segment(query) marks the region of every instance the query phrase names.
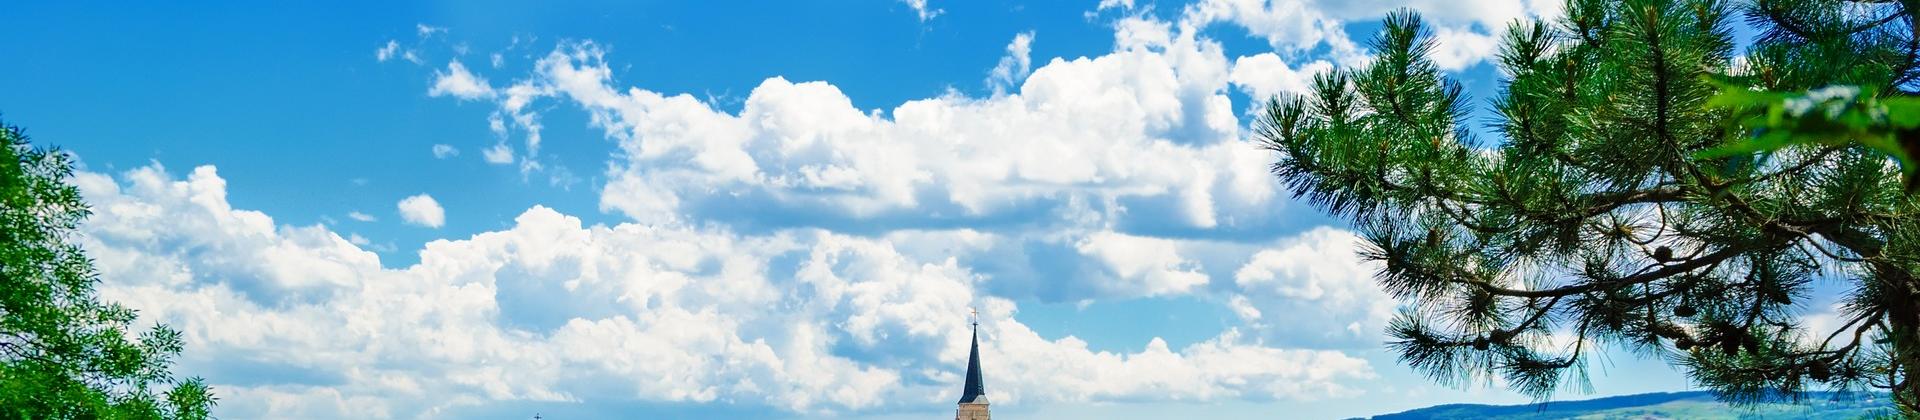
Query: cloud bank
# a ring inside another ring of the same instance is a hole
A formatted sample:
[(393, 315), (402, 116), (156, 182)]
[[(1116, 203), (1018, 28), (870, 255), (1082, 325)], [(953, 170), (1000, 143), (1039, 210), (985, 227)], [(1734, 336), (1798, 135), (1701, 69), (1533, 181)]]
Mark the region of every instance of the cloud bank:
[[(325, 226), (284, 226), (262, 212), (233, 208), (217, 169), (203, 165), (178, 178), (157, 164), (118, 174), (83, 172), (74, 177), (96, 210), (81, 239), (108, 280), (100, 291), (188, 334), (183, 371), (207, 372), (224, 395), (223, 415), (248, 418), (445, 417), (458, 410), (516, 401), (637, 401), (758, 406), (795, 413), (843, 413), (948, 403), (967, 354), (963, 313), (979, 308), (995, 403), (1136, 401), (1305, 400), (1362, 395), (1375, 383), (1373, 367), (1350, 352), (1376, 347), (1393, 303), (1368, 280), (1374, 268), (1354, 259), (1354, 234), (1306, 219), (1266, 171), (1271, 157), (1251, 143), (1232, 91), (1257, 99), (1303, 92), (1313, 76), (1368, 59), (1343, 27), (1388, 10), (1382, 2), (1206, 0), (1180, 9), (1178, 19), (1160, 20), (1129, 1), (1102, 1), (1091, 16), (1112, 12), (1113, 50), (1094, 57), (1034, 59), (1035, 30), (1013, 34), (997, 66), (983, 71), (987, 95), (946, 94), (864, 111), (831, 82), (766, 77), (731, 111), (694, 96), (621, 84), (607, 49), (591, 41), (564, 42), (526, 66), (503, 66), (500, 53), (471, 68), (456, 57), (432, 72), (426, 95), (488, 104), (492, 143), (475, 146), (484, 161), (532, 174), (566, 172), (541, 151), (547, 111), (574, 108), (615, 148), (596, 184), (599, 209), (625, 219), (609, 227), (536, 205), (496, 230), (426, 243), (410, 267), (385, 267), (364, 237)], [(1175, 348), (1159, 337), (1122, 350), (1097, 350), (1076, 336), (1045, 337), (1021, 321), (1019, 302), (1084, 302), (1177, 297), (1218, 303), (1239, 322), (1209, 338)], [(1509, 17), (1556, 13), (1531, 0), (1484, 0), (1438, 11), (1439, 65), (1452, 71), (1471, 67), (1491, 53), (1491, 31)], [(1274, 50), (1232, 57), (1203, 31), (1229, 24), (1268, 42)], [(402, 222), (433, 228), (446, 226), (445, 210), (422, 193), (396, 203)], [(420, 63), (416, 49), (389, 40), (374, 58)], [(923, 22), (941, 14), (923, 1), (907, 2)], [(420, 39), (446, 37), (447, 29), (420, 25)], [(457, 157), (456, 145), (434, 145), (435, 158)]]
[[(928, 260), (908, 256), (886, 240), (802, 228), (764, 235), (744, 235), (717, 228), (642, 225), (584, 226), (579, 219), (538, 205), (517, 216), (510, 228), (426, 244), (415, 266), (384, 269), (377, 256), (324, 226), (280, 226), (263, 213), (231, 207), (217, 169), (203, 165), (178, 180), (156, 164), (115, 176), (83, 171), (74, 178), (97, 212), (84, 227), (83, 246), (101, 262), (103, 296), (139, 308), (146, 319), (174, 324), (192, 345), (182, 359), (182, 370), (210, 373), (224, 394), (221, 410), (233, 415), (287, 418), (348, 416), (417, 417), (498, 401), (581, 401), (611, 399), (763, 405), (796, 412), (828, 413), (944, 401), (961, 378), (949, 367), (964, 364), (966, 332), (957, 314), (977, 307), (983, 312), (983, 356), (996, 363), (995, 402), (1104, 400), (1311, 399), (1355, 394), (1372, 373), (1366, 362), (1334, 350), (1271, 348), (1234, 330), (1176, 350), (1156, 338), (1138, 352), (1092, 351), (1076, 337), (1046, 339), (1017, 321), (1018, 308), (1012, 301), (979, 293), (980, 276), (952, 259)], [(1146, 253), (1165, 253), (1165, 246), (1148, 244)]]

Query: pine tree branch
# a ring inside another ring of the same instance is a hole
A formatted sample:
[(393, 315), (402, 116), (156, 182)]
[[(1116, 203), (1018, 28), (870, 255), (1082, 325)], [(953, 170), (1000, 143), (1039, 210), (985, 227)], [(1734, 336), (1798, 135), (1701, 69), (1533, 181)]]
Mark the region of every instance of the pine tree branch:
[(1585, 199), (1601, 202), (1590, 207), (1581, 219), (1600, 215), (1630, 204), (1658, 203), (1683, 201), (1685, 197), (1685, 191), (1677, 186), (1671, 186), (1642, 190), (1638, 190), (1609, 193), (1598, 193), (1589, 196)]
[(1911, 82), (1919, 73), (1915, 72), (1916, 66), (1920, 66), (1920, 21), (1916, 21), (1908, 3), (1902, 3), (1902, 13), (1895, 16), (1906, 15), (1908, 31), (1903, 61), (1898, 65), (1895, 71), (1896, 77), (1888, 89), (1898, 89), (1909, 94), (1914, 93), (1901, 88)]
[(1659, 269), (1603, 282), (1593, 281), (1550, 289), (1535, 290), (1512, 289), (1493, 285), (1484, 281), (1472, 280), (1450, 280), (1455, 282), (1476, 286), (1496, 295), (1512, 297), (1539, 298), (1548, 298), (1579, 294), (1593, 291), (1649, 282), (1709, 266), (1753, 250), (1765, 247), (1749, 245), (1728, 247), (1706, 255), (1674, 264), (1661, 265)]
[(1554, 296), (1543, 305), (1536, 307), (1529, 306), (1530, 309), (1535, 309), (1528, 318), (1513, 327), (1505, 329), (1496, 329), (1488, 335), (1494, 337), (1500, 337), (1500, 341), (1504, 341), (1506, 337), (1511, 337), (1519, 332), (1529, 328), (1543, 318), (1547, 314), (1553, 310), (1563, 296)]
[[(1842, 36), (1850, 36), (1891, 22), (1909, 13), (1903, 4), (1900, 9), (1884, 17), (1851, 27), (1836, 29), (1823, 30), (1813, 29), (1810, 24), (1798, 20), (1786, 15), (1786, 10), (1774, 6), (1776, 2), (1763, 0), (1756, 5), (1764, 16), (1778, 27), (1799, 38), (1811, 40)], [(1893, 4), (1895, 1), (1861, 1), (1855, 0), (1854, 3), (1875, 4)]]
[(1445, 200), (1436, 200), (1434, 202), (1434, 206), (1440, 208), (1444, 214), (1445, 214), (1456, 223), (1473, 231), (1480, 234), (1494, 234), (1505, 232), (1506, 228), (1487, 226), (1474, 221), (1463, 213), (1466, 210), (1456, 209)]
[[(1879, 317), (1884, 313), (1877, 311), (1862, 313), (1853, 317), (1846, 323), (1837, 328), (1822, 341), (1820, 346), (1821, 350), (1811, 352), (1799, 353), (1798, 355), (1813, 356), (1827, 355), (1834, 358), (1843, 357), (1854, 349), (1858, 348), (1865, 333), (1873, 328), (1875, 324), (1870, 322), (1862, 324), (1862, 321)], [(1853, 332), (1852, 339), (1848, 344), (1837, 349), (1827, 350), (1833, 340), (1851, 328)]]
[(1806, 244), (1828, 257), (1840, 261), (1854, 263), (1866, 262), (1866, 259), (1842, 256), (1830, 251), (1820, 244), (1819, 239), (1814, 237), (1813, 234), (1804, 229), (1788, 225), (1778, 225), (1773, 227), (1777, 230), (1790, 233), (1796, 236), (1806, 240)]
[[(1667, 53), (1662, 43), (1660, 23), (1660, 15), (1653, 6), (1647, 6), (1643, 9), (1647, 15), (1644, 21), (1648, 54), (1652, 61), (1651, 67), (1654, 80), (1653, 94), (1655, 107), (1654, 130), (1659, 139), (1670, 148), (1678, 149), (1669, 130), (1671, 87), (1671, 81), (1667, 71)], [(1673, 162), (1661, 162), (1669, 174), (1678, 174), (1671, 166)]]
[[(1452, 94), (1444, 93), (1447, 77), (1418, 66), (1425, 55), (1406, 53), (1418, 40), (1401, 27), (1374, 70), (1335, 72), (1356, 79), (1352, 83), (1316, 84), (1320, 107), (1272, 106), (1272, 129), (1261, 132), (1269, 148), (1284, 152), (1275, 172), (1299, 196), (1357, 221), (1385, 220), (1366, 234), (1371, 247), (1362, 257), (1386, 263), (1377, 275), (1384, 290), (1430, 312), (1394, 326), (1403, 360), (1432, 376), (1470, 378), (1493, 369), (1524, 393), (1544, 393), (1571, 376), (1557, 369), (1583, 365), (1586, 344), (1622, 343), (1646, 351), (1662, 350), (1665, 338), (1697, 350), (1682, 360), (1710, 387), (1746, 399), (1769, 391), (1796, 392), (1822, 360), (1846, 365), (1838, 384), (1888, 372), (1887, 384), (1914, 397), (1920, 340), (1898, 339), (1883, 361), (1874, 351), (1876, 331), (1906, 338), (1920, 319), (1920, 288), (1913, 276), (1916, 204), (1896, 198), (1875, 158), (1844, 147), (1811, 148), (1760, 166), (1691, 158), (1697, 150), (1745, 133), (1729, 114), (1701, 108), (1712, 88), (1701, 76), (1724, 71), (1736, 44), (1724, 18), (1728, 3), (1619, 2), (1573, 0), (1550, 52), (1531, 51), (1533, 37), (1509, 36), (1510, 53), (1499, 64), (1512, 73), (1496, 106), (1510, 141), (1487, 156), (1457, 154), (1467, 142)], [(1799, 90), (1831, 83), (1907, 85), (1920, 75), (1920, 28), (1910, 28), (1919, 0), (1761, 2), (1748, 17), (1768, 32), (1746, 49), (1754, 73), (1729, 77), (1748, 85)], [(1848, 320), (1817, 343), (1793, 343), (1802, 321), (1790, 308), (1812, 274), (1859, 264), (1870, 270), (1849, 302)], [(1542, 345), (1538, 334), (1569, 329), (1582, 338), (1572, 345)], [(1792, 28), (1770, 25), (1762, 11), (1778, 15)]]
[(1881, 257), (1881, 252), (1884, 247), (1884, 242), (1856, 229), (1840, 226), (1836, 223), (1828, 222), (1804, 226), (1807, 230), (1818, 234), (1858, 255), (1863, 259), (1872, 260)]
[(1838, 152), (1842, 148), (1831, 146), (1824, 146), (1818, 154), (1803, 160), (1795, 165), (1762, 175), (1740, 180), (1728, 181), (1725, 185), (1747, 185), (1756, 184), (1773, 180), (1792, 174), (1801, 174), (1805, 170), (1816, 164), (1826, 162), (1833, 153)]

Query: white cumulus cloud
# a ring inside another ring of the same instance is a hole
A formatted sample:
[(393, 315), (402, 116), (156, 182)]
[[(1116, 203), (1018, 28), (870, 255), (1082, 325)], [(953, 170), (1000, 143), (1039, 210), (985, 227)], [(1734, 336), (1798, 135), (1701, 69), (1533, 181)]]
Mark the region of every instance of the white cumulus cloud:
[(1159, 338), (1132, 352), (1093, 351), (1077, 337), (1044, 338), (1018, 321), (1015, 303), (978, 293), (979, 275), (952, 259), (925, 260), (904, 254), (888, 241), (803, 228), (746, 236), (721, 229), (630, 224), (586, 226), (579, 219), (536, 205), (503, 230), (428, 243), (419, 252), (419, 263), (403, 268), (383, 267), (378, 256), (323, 226), (282, 226), (263, 213), (230, 207), (224, 181), (211, 166), (197, 168), (181, 180), (152, 165), (115, 177), (83, 171), (74, 178), (97, 212), (83, 227), (82, 245), (100, 262), (102, 296), (135, 307), (144, 320), (171, 323), (192, 343), (181, 357), (181, 370), (204, 373), (225, 398), (215, 413), (233, 418), (406, 417), (443, 415), (521, 401), (626, 401), (763, 404), (792, 412), (823, 414), (948, 402), (966, 356), (965, 310), (982, 309), (982, 356), (995, 366), (995, 402), (1046, 401), (1269, 399), (1302, 400), (1357, 395), (1374, 375), (1367, 361), (1335, 351), (1269, 347), (1234, 330), (1175, 350)]
[(1311, 0), (1203, 0), (1184, 7), (1179, 23), (1185, 28), (1202, 28), (1215, 23), (1232, 23), (1243, 27), (1256, 36), (1263, 38), (1275, 49), (1296, 53), (1324, 45), (1336, 56), (1350, 60), (1360, 54), (1360, 47), (1349, 38), (1343, 28), (1344, 21), (1325, 12), (1323, 5)]
[(1496, 36), (1478, 31), (1448, 27), (1435, 28), (1433, 34), (1435, 46), (1430, 56), (1435, 66), (1443, 70), (1458, 71), (1477, 63), (1497, 52), (1499, 40)]
[(1334, 70), (1334, 64), (1325, 60), (1317, 60), (1306, 64), (1297, 69), (1287, 63), (1277, 55), (1271, 52), (1240, 57), (1235, 60), (1230, 75), (1230, 80), (1256, 101), (1251, 105), (1264, 110), (1265, 100), (1280, 95), (1300, 95), (1309, 94), (1314, 76)]
[(1127, 294), (1146, 296), (1183, 293), (1193, 288), (1205, 285), (1208, 281), (1208, 276), (1200, 271), (1199, 264), (1180, 255), (1175, 242), (1167, 239), (1127, 235), (1111, 232), (1100, 232), (1085, 238), (1075, 245), (1080, 253), (1103, 263), (1113, 277), (1113, 281), (1101, 282), (1102, 286), (1123, 291)]
[(440, 205), (433, 197), (423, 193), (402, 199), (397, 203), (397, 207), (404, 221), (411, 224), (433, 228), (438, 228), (444, 225), (445, 219), (444, 209)]
[(1508, 24), (1520, 19), (1540, 18), (1552, 21), (1561, 15), (1561, 2), (1552, 0), (1202, 0), (1183, 8), (1180, 21), (1183, 26), (1200, 28), (1217, 23), (1235, 24), (1266, 40), (1276, 49), (1291, 56), (1324, 46), (1336, 62), (1348, 66), (1365, 64), (1368, 52), (1347, 35), (1343, 27), (1350, 22), (1375, 21), (1398, 9), (1411, 9), (1419, 12), (1433, 32), (1437, 47), (1433, 58), (1437, 66), (1445, 70), (1459, 71), (1485, 60), (1495, 52), (1496, 36), (1506, 30)]
[(494, 95), (493, 89), (484, 78), (479, 77), (468, 71), (466, 67), (457, 61), (450, 61), (446, 71), (435, 71), (435, 81), (429, 92), (429, 96), (452, 96), (464, 100), (478, 99)]
[[(536, 145), (540, 119), (531, 102), (560, 99), (584, 109), (619, 149), (602, 192), (601, 207), (647, 223), (671, 222), (728, 208), (805, 212), (845, 220), (898, 216), (907, 220), (976, 220), (1032, 207), (1059, 208), (1077, 200), (1104, 217), (1132, 217), (1198, 229), (1241, 228), (1267, 223), (1276, 186), (1257, 147), (1245, 141), (1228, 97), (1229, 63), (1218, 44), (1185, 32), (1130, 36), (1110, 55), (1070, 60), (1055, 59), (1032, 70), (1018, 91), (985, 99), (951, 95), (905, 102), (885, 114), (857, 109), (839, 88), (829, 83), (768, 78), (749, 93), (740, 112), (724, 112), (693, 96), (617, 86), (602, 49), (591, 43), (566, 44), (538, 61), (533, 72), (495, 98), (505, 117), (493, 120), (498, 133), (510, 124), (529, 134), (529, 146)], [(1013, 60), (1008, 75), (1018, 74), (1019, 60)], [(1008, 49), (1019, 53), (1023, 44), (1017, 40)]]
[(1380, 290), (1372, 278), (1378, 268), (1376, 263), (1363, 263), (1357, 254), (1362, 239), (1350, 232), (1329, 227), (1319, 227), (1299, 235), (1285, 239), (1252, 255), (1232, 276), (1238, 294), (1232, 307), (1248, 322), (1261, 321), (1261, 313), (1288, 314), (1285, 320), (1267, 320), (1256, 324), (1254, 330), (1274, 339), (1295, 341), (1299, 344), (1319, 344), (1359, 346), (1376, 345), (1383, 339), (1382, 332), (1396, 305), (1393, 299)]

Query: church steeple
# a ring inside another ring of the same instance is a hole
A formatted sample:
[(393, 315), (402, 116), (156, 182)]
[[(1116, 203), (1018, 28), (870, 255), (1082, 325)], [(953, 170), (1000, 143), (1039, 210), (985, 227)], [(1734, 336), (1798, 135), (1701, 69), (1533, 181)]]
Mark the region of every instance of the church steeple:
[(976, 319), (973, 324), (973, 335), (962, 398), (961, 396), (959, 403), (986, 403), (983, 379), (979, 360), (978, 323)]
[(977, 311), (973, 315), (971, 345), (963, 393), (958, 403), (958, 408), (956, 412), (956, 420), (990, 420), (990, 414), (988, 410), (988, 400), (985, 395), (983, 378), (980, 366)]

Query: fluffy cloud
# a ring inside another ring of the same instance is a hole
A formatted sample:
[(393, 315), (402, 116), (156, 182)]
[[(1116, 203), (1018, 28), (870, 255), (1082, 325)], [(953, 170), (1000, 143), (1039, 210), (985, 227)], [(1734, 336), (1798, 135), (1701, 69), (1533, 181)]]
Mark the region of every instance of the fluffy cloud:
[(1508, 24), (1517, 20), (1537, 17), (1552, 20), (1561, 15), (1561, 2), (1554, 0), (1358, 0), (1202, 0), (1183, 8), (1180, 23), (1185, 27), (1202, 28), (1215, 23), (1235, 24), (1268, 41), (1275, 49), (1292, 57), (1321, 48), (1342, 65), (1358, 65), (1366, 62), (1367, 53), (1349, 37), (1343, 28), (1347, 23), (1376, 20), (1395, 10), (1406, 8), (1419, 11), (1433, 30), (1437, 46), (1433, 57), (1437, 66), (1444, 70), (1459, 71), (1485, 60), (1495, 52), (1497, 34), (1506, 29)]
[(1449, 27), (1441, 27), (1434, 30), (1433, 34), (1435, 45), (1431, 57), (1435, 66), (1443, 70), (1458, 71), (1477, 63), (1486, 58), (1491, 56), (1497, 51), (1499, 40), (1493, 35), (1471, 30)]
[(479, 77), (470, 72), (459, 61), (450, 61), (446, 71), (435, 71), (435, 81), (429, 92), (429, 96), (452, 96), (464, 100), (478, 99), (493, 95), (493, 89), (484, 78)]
[(258, 212), (231, 208), (223, 180), (212, 167), (199, 167), (180, 180), (155, 165), (114, 177), (82, 171), (74, 179), (97, 212), (83, 227), (82, 245), (100, 262), (103, 295), (180, 329), (190, 344), (180, 369), (207, 375), (225, 398), (218, 408), (225, 417), (269, 418), (438, 416), (458, 408), (511, 401), (597, 401), (728, 402), (818, 413), (947, 402), (965, 357), (964, 310), (981, 308), (984, 357), (996, 365), (995, 401), (1310, 399), (1359, 393), (1357, 382), (1374, 377), (1367, 362), (1335, 351), (1272, 348), (1234, 332), (1175, 350), (1156, 338), (1136, 353), (1096, 352), (1074, 337), (1045, 339), (1017, 321), (1013, 302), (976, 293), (978, 275), (955, 261), (911, 258), (886, 240), (805, 229), (747, 236), (720, 229), (645, 225), (591, 226), (542, 206), (529, 209), (504, 230), (426, 244), (415, 266), (384, 268), (377, 257), (322, 226), (285, 226)]
[(434, 144), (431, 149), (433, 156), (438, 159), (445, 159), (459, 155), (459, 149), (447, 144)]
[[(1185, 10), (1178, 24), (1136, 14), (1113, 22), (1115, 50), (1100, 56), (1032, 63), (1030, 32), (1015, 37), (988, 84), (1003, 91), (983, 98), (953, 94), (905, 102), (889, 110), (861, 110), (834, 84), (768, 78), (748, 94), (738, 111), (725, 111), (694, 96), (619, 86), (604, 49), (591, 42), (565, 43), (535, 62), (530, 73), (497, 90), (489, 126), (496, 134), (525, 133), (529, 150), (537, 148), (546, 101), (580, 108), (617, 148), (601, 187), (600, 208), (648, 225), (720, 224), (755, 233), (805, 227), (847, 232), (880, 233), (964, 226), (984, 243), (956, 256), (990, 275), (983, 287), (1003, 297), (1054, 301), (1195, 294), (1233, 285), (1224, 281), (1243, 260), (1202, 262), (1183, 254), (1184, 241), (1232, 238), (1254, 244), (1220, 245), (1248, 256), (1286, 231), (1276, 213), (1289, 207), (1267, 169), (1271, 156), (1250, 143), (1226, 92), (1236, 88), (1256, 98), (1304, 91), (1312, 76), (1334, 69), (1333, 57), (1293, 65), (1279, 52), (1228, 59), (1219, 44), (1196, 34), (1209, 23), (1293, 19), (1296, 14), (1338, 30), (1335, 20), (1307, 6), (1250, 2), (1205, 2)], [(1274, 310), (1280, 302), (1256, 291), (1239, 297), (1246, 314)], [(1371, 312), (1338, 311), (1323, 324), (1341, 332)], [(512, 163), (512, 148), (503, 142), (485, 151), (489, 162)], [(1330, 31), (1287, 42), (1340, 43)], [(1269, 337), (1269, 329), (1249, 328), (1250, 335)], [(1343, 264), (1350, 258), (1313, 263)]]
[(393, 58), (399, 49), (398, 41), (392, 40), (388, 40), (382, 47), (376, 50), (375, 58), (380, 62), (384, 62)]
[(989, 233), (975, 230), (893, 231), (882, 237), (906, 255), (926, 259), (953, 258), (983, 276), (977, 287), (991, 295), (1054, 302), (1107, 302), (1148, 297), (1178, 296), (1217, 302), (1240, 318), (1243, 332), (1254, 339), (1294, 346), (1333, 349), (1369, 349), (1378, 347), (1384, 326), (1397, 304), (1372, 281), (1378, 266), (1362, 263), (1357, 254), (1359, 239), (1353, 232), (1324, 226), (1269, 240), (1175, 239), (1127, 234), (1106, 230)]
[(1070, 338), (1053, 341), (1036, 340), (1025, 328), (1009, 328), (1014, 331), (994, 338), (1009, 347), (1020, 346), (994, 359), (1013, 376), (995, 383), (1001, 389), (1011, 388), (1017, 397), (1035, 393), (1051, 400), (1083, 401), (1088, 400), (1141, 399), (1143, 391), (1154, 394), (1155, 399), (1198, 401), (1225, 399), (1271, 400), (1296, 400), (1359, 395), (1363, 391), (1349, 382), (1376, 377), (1366, 361), (1333, 351), (1286, 349), (1249, 345), (1236, 330), (1173, 352), (1162, 339), (1152, 339), (1141, 352), (1129, 354), (1104, 352), (1090, 353), (1083, 342)]
[(1028, 31), (1017, 35), (1006, 47), (1007, 53), (990, 73), (986, 83), (998, 95), (1002, 94), (1008, 90), (1031, 73), (1031, 44), (1034, 38), (1034, 32)]
[[(133, 242), (166, 252), (151, 254), (125, 249), (89, 248), (103, 272), (134, 273), (139, 277), (112, 278), (111, 284), (128, 287), (177, 285), (200, 281), (236, 282), (225, 296), (275, 304), (284, 301), (321, 297), (356, 280), (356, 266), (377, 265), (377, 256), (354, 248), (347, 241), (319, 227), (277, 229), (271, 218), (260, 212), (234, 209), (227, 203), (225, 182), (210, 165), (194, 169), (185, 180), (174, 180), (161, 168), (149, 165), (126, 173), (124, 186), (103, 175), (82, 172), (74, 178), (96, 213), (85, 231), (89, 239)], [(175, 232), (195, 232), (203, 234), (183, 235)], [(246, 281), (250, 279), (268, 279), (272, 281)]]
[(1229, 77), (1233, 84), (1237, 86), (1255, 100), (1254, 107), (1264, 107), (1265, 100), (1282, 94), (1295, 95), (1308, 94), (1314, 76), (1334, 70), (1334, 65), (1326, 60), (1316, 60), (1295, 69), (1274, 53), (1261, 53), (1251, 56), (1243, 56), (1235, 60)]
[[(1229, 306), (1257, 332), (1275, 341), (1301, 345), (1334, 345), (1357, 347), (1377, 345), (1384, 338), (1381, 334), (1394, 309), (1395, 302), (1374, 284), (1372, 276), (1379, 269), (1376, 264), (1362, 263), (1356, 255), (1361, 239), (1347, 231), (1326, 227), (1321, 227), (1277, 243), (1252, 255), (1232, 276), (1237, 291)], [(1264, 318), (1261, 314), (1285, 314), (1283, 319)]]
[(1309, 0), (1204, 0), (1186, 6), (1181, 15), (1180, 25), (1189, 28), (1202, 28), (1217, 22), (1233, 23), (1266, 40), (1275, 49), (1291, 53), (1297, 53), (1325, 45), (1337, 56), (1350, 58), (1359, 55), (1359, 48), (1349, 38), (1342, 27), (1343, 21), (1324, 13), (1321, 3)]
[(489, 163), (498, 165), (511, 164), (514, 160), (512, 148), (504, 143), (498, 143), (482, 151), (483, 160)]
[(356, 221), (366, 222), (370, 222), (378, 220), (374, 216), (357, 211), (350, 211), (347, 215), (348, 218)]
[(1208, 282), (1208, 276), (1200, 271), (1198, 263), (1180, 256), (1173, 241), (1159, 238), (1134, 236), (1109, 232), (1102, 232), (1086, 238), (1075, 246), (1081, 254), (1103, 264), (1113, 280), (1096, 282), (1104, 288), (1111, 289), (1117, 294), (1151, 296), (1185, 292)]
[(1483, 30), (1503, 31), (1509, 23), (1519, 19), (1534, 17), (1556, 18), (1560, 15), (1563, 2), (1556, 0), (1352, 0), (1341, 1), (1315, 0), (1317, 6), (1336, 18), (1350, 20), (1366, 20), (1377, 19), (1396, 9), (1408, 8), (1419, 11), (1424, 17), (1442, 24), (1460, 27), (1477, 25)]
[(397, 207), (404, 221), (413, 224), (433, 228), (438, 228), (444, 225), (445, 217), (443, 209), (435, 199), (424, 193), (404, 198), (397, 203)]
[[(769, 78), (749, 93), (739, 113), (720, 111), (691, 95), (616, 87), (603, 50), (592, 43), (566, 44), (537, 62), (531, 75), (502, 90), (496, 101), (505, 116), (495, 120), (527, 133), (529, 145), (537, 144), (539, 117), (529, 104), (559, 98), (583, 109), (619, 148), (602, 191), (601, 207), (647, 223), (681, 222), (690, 214), (732, 223), (755, 223), (751, 211), (794, 213), (823, 227), (879, 219), (925, 225), (1004, 218), (1017, 213), (1075, 211), (1068, 206), (1081, 205), (1105, 223), (1173, 225), (1193, 229), (1244, 229), (1266, 225), (1276, 189), (1257, 147), (1240, 140), (1241, 128), (1226, 94), (1229, 63), (1218, 44), (1187, 32), (1168, 32), (1166, 23), (1127, 17), (1115, 52), (1099, 57), (1052, 61), (1031, 71), (1018, 91), (983, 99), (952, 95), (906, 102), (886, 112), (860, 110), (833, 84)], [(1025, 44), (1017, 39), (1008, 49), (1019, 54)], [(1012, 60), (1007, 74), (1018, 74), (1019, 59)]]

